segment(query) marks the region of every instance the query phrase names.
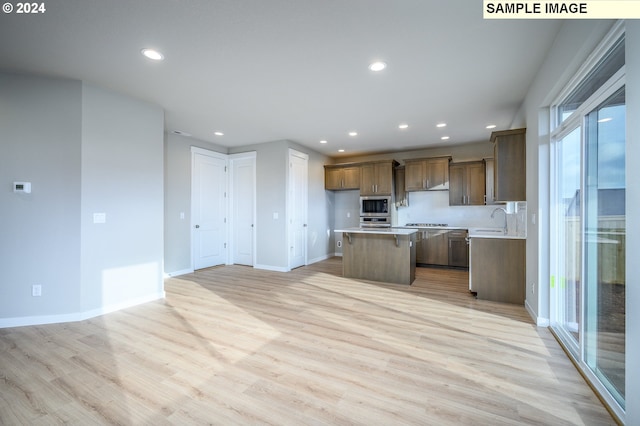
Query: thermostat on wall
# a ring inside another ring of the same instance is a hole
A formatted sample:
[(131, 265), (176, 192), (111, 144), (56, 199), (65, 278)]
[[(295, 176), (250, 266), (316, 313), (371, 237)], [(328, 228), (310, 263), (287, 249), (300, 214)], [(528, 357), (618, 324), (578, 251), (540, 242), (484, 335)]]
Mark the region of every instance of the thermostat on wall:
[(14, 182), (13, 185), (13, 192), (31, 193), (31, 183), (29, 182)]

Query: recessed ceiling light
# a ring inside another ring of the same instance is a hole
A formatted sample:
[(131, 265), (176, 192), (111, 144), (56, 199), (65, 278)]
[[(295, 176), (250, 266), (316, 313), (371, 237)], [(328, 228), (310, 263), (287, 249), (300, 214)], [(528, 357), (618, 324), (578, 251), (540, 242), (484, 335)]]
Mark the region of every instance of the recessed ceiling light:
[(438, 123), (436, 126), (436, 127), (441, 128), (446, 127), (447, 125), (446, 123), (442, 122), (443, 123)]
[(409, 127), (408, 124), (404, 123), (402, 124), (401, 124), (397, 127), (400, 129), (407, 129)]
[(174, 130), (172, 133), (174, 134), (183, 136), (188, 137), (193, 136), (189, 133), (178, 130)]
[(385, 62), (377, 61), (370, 64), (369, 67), (370, 70), (376, 72), (384, 70), (387, 66), (387, 65)]
[(321, 140), (320, 142), (321, 144), (325, 144), (328, 142), (325, 140)]
[(607, 117), (597, 120), (598, 123), (603, 123), (608, 122), (613, 120), (613, 118), (611, 117)]
[(213, 133), (215, 134), (213, 135), (219, 136), (223, 136), (224, 134), (223, 132), (217, 131)]
[(491, 129), (496, 128), (496, 125), (495, 124), (491, 124), (486, 126), (487, 129)]
[(356, 136), (359, 134), (355, 131), (352, 131), (348, 133), (350, 137), (351, 136)]
[(343, 149), (339, 149), (338, 152), (345, 152), (345, 150)]
[(153, 49), (146, 48), (141, 50), (141, 53), (146, 57), (153, 60), (158, 61), (162, 60), (164, 59), (164, 55), (158, 51)]
[(441, 140), (448, 140), (451, 138), (448, 136), (443, 136), (442, 135)]

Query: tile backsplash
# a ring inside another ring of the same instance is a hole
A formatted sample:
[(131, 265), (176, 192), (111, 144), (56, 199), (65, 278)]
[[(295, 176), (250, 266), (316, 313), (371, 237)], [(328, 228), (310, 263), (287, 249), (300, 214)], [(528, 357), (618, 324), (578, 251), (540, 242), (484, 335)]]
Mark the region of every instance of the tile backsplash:
[(445, 223), (450, 226), (473, 227), (504, 227), (505, 216), (503, 212), (498, 212), (491, 218), (492, 211), (497, 208), (503, 208), (507, 210), (507, 226), (509, 234), (526, 236), (526, 202), (515, 202), (507, 204), (502, 204), (483, 206), (449, 206), (449, 191), (420, 191), (408, 193), (408, 206), (397, 208), (397, 226), (402, 226), (408, 223)]

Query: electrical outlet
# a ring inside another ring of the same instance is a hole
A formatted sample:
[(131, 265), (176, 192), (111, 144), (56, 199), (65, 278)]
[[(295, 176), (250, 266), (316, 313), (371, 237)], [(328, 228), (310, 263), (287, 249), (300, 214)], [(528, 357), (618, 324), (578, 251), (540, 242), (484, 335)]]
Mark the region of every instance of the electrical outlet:
[(42, 286), (40, 285), (33, 285), (32, 288), (32, 296), (35, 297), (40, 297), (42, 294)]
[(339, 239), (336, 243), (338, 248), (342, 247), (342, 241), (340, 240)]
[(534, 282), (532, 282), (531, 285), (531, 290), (532, 294), (535, 294), (536, 283)]

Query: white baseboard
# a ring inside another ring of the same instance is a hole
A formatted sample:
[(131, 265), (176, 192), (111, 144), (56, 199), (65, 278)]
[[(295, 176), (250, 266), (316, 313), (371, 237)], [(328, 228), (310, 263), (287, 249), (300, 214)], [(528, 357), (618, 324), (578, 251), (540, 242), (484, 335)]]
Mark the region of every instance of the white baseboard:
[(332, 257), (332, 255), (328, 254), (323, 256), (322, 256), (309, 260), (308, 259), (307, 265), (309, 265), (322, 261), (326, 260)]
[(195, 271), (192, 269), (182, 269), (184, 270), (180, 270), (171, 272), (165, 272), (164, 277), (165, 278), (175, 277), (178, 276), (192, 273)]
[(335, 255), (333, 256), (337, 257), (341, 257), (343, 256), (342, 252), (337, 252), (333, 254)]
[(289, 272), (289, 269), (285, 267), (281, 267), (269, 265), (265, 265), (257, 264), (253, 266), (255, 267), (253, 268), (258, 269), (273, 271), (280, 272)]
[(537, 326), (543, 327), (547, 327), (551, 324), (549, 318), (538, 317), (528, 302), (528, 300), (525, 300), (525, 308), (531, 317), (533, 319)]
[(110, 313), (138, 305), (165, 298), (165, 292), (163, 291), (132, 299), (119, 303), (94, 309), (87, 311), (75, 313), (51, 315), (33, 316), (10, 318), (0, 318), (0, 328), (5, 328), (25, 326), (72, 322), (80, 321)]

